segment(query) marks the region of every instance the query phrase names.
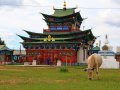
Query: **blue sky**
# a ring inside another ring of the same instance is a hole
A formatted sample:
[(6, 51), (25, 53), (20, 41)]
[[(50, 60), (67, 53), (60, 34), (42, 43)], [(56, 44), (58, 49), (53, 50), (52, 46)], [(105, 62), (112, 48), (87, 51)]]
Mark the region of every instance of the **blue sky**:
[[(41, 14), (39, 13), (51, 14), (54, 12), (53, 7), (53, 6), (56, 8), (63, 8), (63, 4), (64, 0), (0, 0), (0, 36), (6, 43), (9, 48), (14, 49), (19, 49), (21, 40), (16, 34), (17, 34), (21, 35), (29, 37), (28, 36), (23, 30), (23, 29), (34, 32), (42, 33), (44, 28), (45, 30), (47, 27), (46, 23), (45, 23)], [(103, 46), (105, 36), (107, 33), (110, 44), (109, 42), (109, 44), (114, 47), (119, 46), (120, 46), (120, 0), (66, 0), (68, 9), (70, 7), (76, 7), (77, 4), (78, 6), (79, 7), (75, 10), (80, 12), (83, 18), (87, 18), (88, 19), (84, 20), (81, 26), (81, 28), (82, 30), (84, 25), (86, 29), (92, 28), (92, 31), (95, 36), (100, 36), (96, 41), (97, 43), (100, 39), (102, 43)]]

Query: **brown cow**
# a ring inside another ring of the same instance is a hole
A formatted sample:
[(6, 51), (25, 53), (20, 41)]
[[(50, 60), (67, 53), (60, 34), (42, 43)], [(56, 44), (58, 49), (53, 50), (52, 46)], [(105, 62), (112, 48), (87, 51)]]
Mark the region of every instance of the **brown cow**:
[(101, 67), (102, 61), (102, 57), (100, 55), (96, 54), (91, 54), (93, 55), (89, 56), (87, 60), (88, 68), (87, 68), (84, 70), (88, 72), (88, 76), (89, 80), (92, 80), (93, 78), (93, 72), (95, 68), (96, 70), (97, 79), (99, 79), (98, 72), (100, 65)]

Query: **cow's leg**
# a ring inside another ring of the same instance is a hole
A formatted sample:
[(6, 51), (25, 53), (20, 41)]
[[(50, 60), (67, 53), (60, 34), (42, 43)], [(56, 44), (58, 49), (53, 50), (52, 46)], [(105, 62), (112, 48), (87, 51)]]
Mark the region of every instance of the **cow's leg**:
[(88, 79), (91, 80), (93, 79), (93, 70), (89, 70), (88, 73)]
[(93, 69), (92, 72), (92, 78), (93, 80), (94, 73)]
[(96, 73), (98, 81), (99, 79), (99, 75), (97, 71)]
[(99, 79), (98, 67), (96, 69), (96, 74), (98, 81)]

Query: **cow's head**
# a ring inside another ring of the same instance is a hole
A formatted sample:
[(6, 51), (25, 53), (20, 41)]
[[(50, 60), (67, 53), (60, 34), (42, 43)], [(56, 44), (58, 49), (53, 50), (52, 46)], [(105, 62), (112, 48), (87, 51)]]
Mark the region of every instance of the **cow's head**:
[(86, 71), (87, 71), (89, 80), (92, 80), (93, 76), (93, 74), (94, 68), (87, 68), (83, 70)]

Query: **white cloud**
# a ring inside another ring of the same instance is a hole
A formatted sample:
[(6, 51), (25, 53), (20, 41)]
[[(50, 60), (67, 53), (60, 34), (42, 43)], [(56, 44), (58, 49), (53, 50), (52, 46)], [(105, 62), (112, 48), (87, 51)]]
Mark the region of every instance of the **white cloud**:
[(13, 7), (19, 7), (17, 6), (22, 5), (22, 1), (24, 0), (0, 0), (0, 6), (13, 6), (11, 7), (15, 6)]
[(120, 0), (112, 0), (114, 3), (115, 1), (115, 3), (120, 5)]

